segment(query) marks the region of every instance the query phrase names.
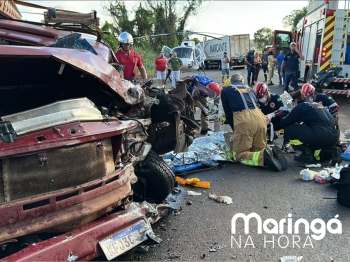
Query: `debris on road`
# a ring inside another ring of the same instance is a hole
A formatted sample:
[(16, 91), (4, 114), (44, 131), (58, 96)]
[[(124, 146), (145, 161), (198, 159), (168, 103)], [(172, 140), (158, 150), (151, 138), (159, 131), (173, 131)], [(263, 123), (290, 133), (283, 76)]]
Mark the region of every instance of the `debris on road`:
[(298, 262), (302, 260), (303, 256), (285, 256), (280, 258), (280, 262)]
[(320, 168), (321, 166), (321, 164), (305, 164), (305, 167), (310, 168)]
[(188, 205), (192, 205), (193, 203), (191, 201), (187, 201), (186, 205), (187, 204)]
[(227, 196), (218, 196), (214, 193), (210, 193), (209, 196), (209, 198), (221, 203), (225, 203), (229, 205), (232, 204), (232, 198)]
[(304, 180), (305, 181), (309, 181), (314, 180), (314, 179), (317, 174), (317, 172), (315, 171), (313, 171), (308, 168), (306, 169), (302, 169), (304, 170), (300, 171), (300, 179)]
[(203, 254), (201, 255), (201, 259), (203, 259), (207, 256), (204, 254)]
[(169, 153), (163, 156), (164, 160), (171, 169), (175, 172), (183, 172), (197, 168), (198, 168), (204, 165), (207, 166), (217, 166), (219, 165), (218, 161), (232, 161), (229, 156), (231, 152), (230, 147), (226, 138), (229, 136), (229, 133), (223, 131), (214, 133), (212, 135), (201, 137), (194, 139), (192, 144), (188, 147), (188, 152), (179, 153), (175, 154), (173, 153)]
[(176, 181), (181, 184), (184, 185), (188, 185), (196, 187), (205, 188), (210, 188), (210, 182), (204, 181), (200, 181), (200, 179), (196, 178), (190, 178), (186, 179), (186, 180), (180, 177), (176, 176)]
[(187, 191), (187, 195), (190, 196), (198, 196), (202, 194), (199, 192), (191, 191)]

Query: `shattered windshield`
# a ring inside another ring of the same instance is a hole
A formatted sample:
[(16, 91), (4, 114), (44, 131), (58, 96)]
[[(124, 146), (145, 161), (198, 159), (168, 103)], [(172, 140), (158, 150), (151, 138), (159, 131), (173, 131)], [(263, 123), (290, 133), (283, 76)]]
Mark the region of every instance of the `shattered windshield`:
[(180, 47), (176, 48), (175, 47), (172, 51), (177, 53), (177, 57), (182, 58), (192, 58), (193, 55), (192, 48)]

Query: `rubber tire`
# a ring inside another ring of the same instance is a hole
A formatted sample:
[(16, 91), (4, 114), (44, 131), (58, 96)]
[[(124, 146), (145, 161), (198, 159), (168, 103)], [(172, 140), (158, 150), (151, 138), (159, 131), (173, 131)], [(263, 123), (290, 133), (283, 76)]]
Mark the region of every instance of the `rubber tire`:
[[(175, 175), (171, 169), (160, 156), (151, 150), (146, 157), (144, 161), (140, 162), (135, 168), (135, 173), (141, 182), (137, 182), (134, 187), (135, 194), (133, 199), (137, 202), (146, 201), (150, 203), (160, 203), (165, 200), (168, 195), (173, 191), (175, 184)], [(140, 192), (140, 190), (144, 190), (146, 192)]]

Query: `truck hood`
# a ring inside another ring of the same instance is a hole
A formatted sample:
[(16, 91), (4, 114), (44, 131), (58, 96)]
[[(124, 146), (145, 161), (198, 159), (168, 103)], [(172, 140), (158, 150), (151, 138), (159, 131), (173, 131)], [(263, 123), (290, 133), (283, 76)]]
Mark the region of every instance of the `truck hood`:
[(71, 65), (74, 69), (81, 71), (83, 74), (87, 74), (99, 80), (104, 85), (102, 85), (105, 90), (112, 95), (118, 95), (123, 98), (126, 103), (131, 104), (136, 104), (144, 100), (144, 93), (141, 87), (133, 84), (121, 78), (118, 72), (115, 68), (100, 57), (88, 51), (84, 50), (50, 47), (9, 46), (2, 45), (0, 49), (0, 60), (9, 59), (13, 62), (16, 58), (20, 64), (22, 59), (51, 59), (59, 62), (63, 71), (65, 64)]

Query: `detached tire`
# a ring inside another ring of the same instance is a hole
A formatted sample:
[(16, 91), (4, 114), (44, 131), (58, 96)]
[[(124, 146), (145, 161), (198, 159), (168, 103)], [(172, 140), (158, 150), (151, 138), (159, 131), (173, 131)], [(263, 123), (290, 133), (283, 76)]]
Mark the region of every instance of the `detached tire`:
[(164, 161), (158, 154), (151, 150), (148, 154), (144, 161), (138, 164), (135, 168), (135, 173), (139, 180), (134, 186), (134, 199), (136, 202), (140, 202), (144, 200), (151, 203), (161, 203), (172, 191), (174, 187), (175, 183), (175, 175), (168, 165)]

